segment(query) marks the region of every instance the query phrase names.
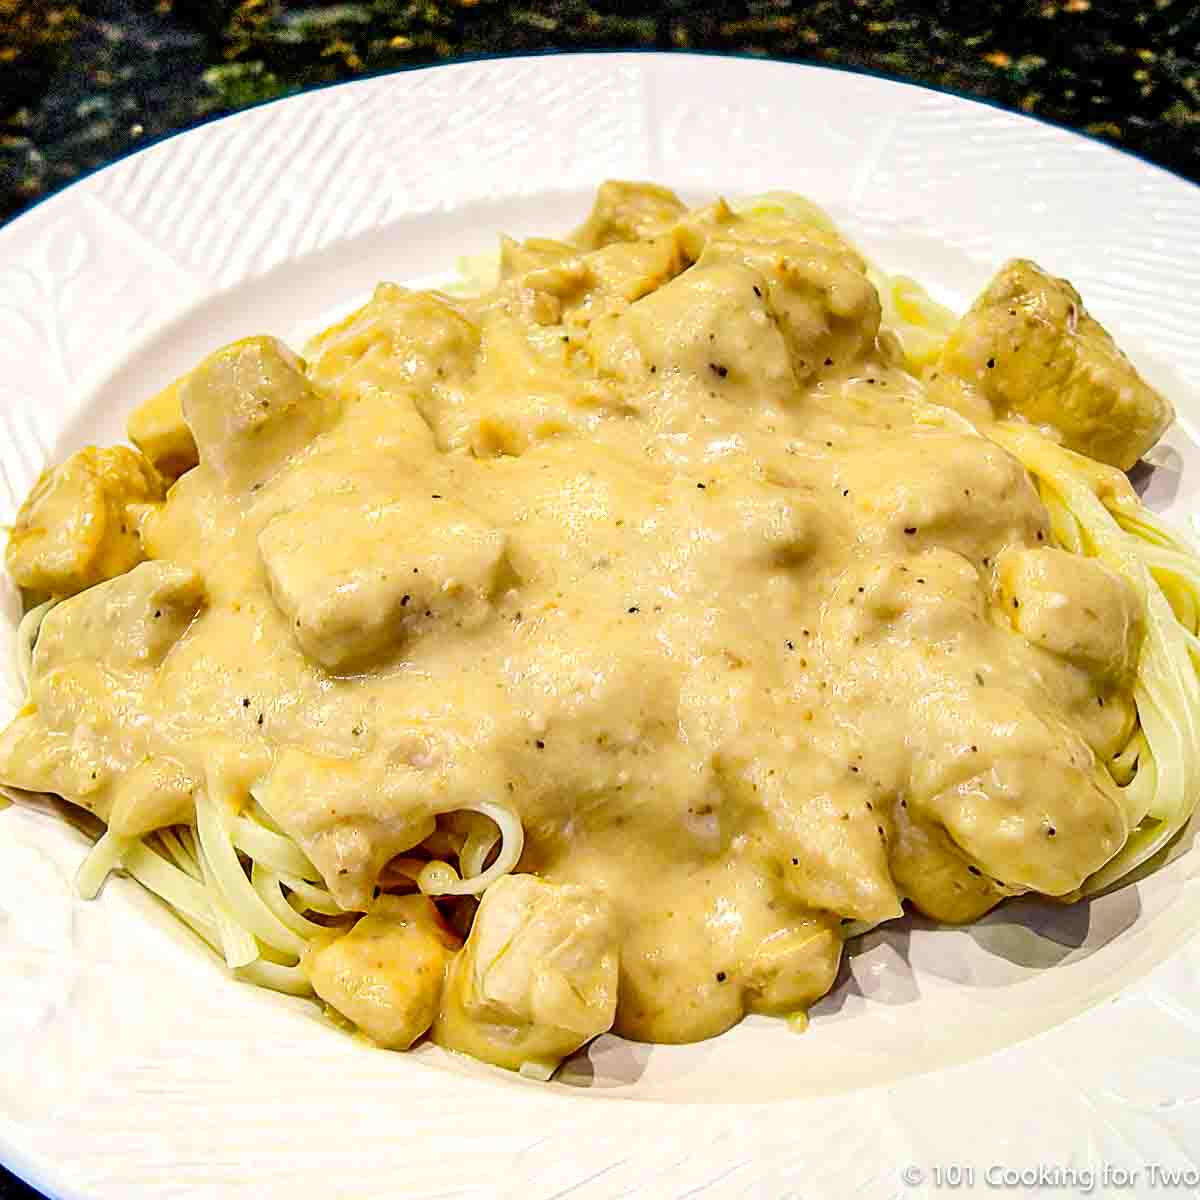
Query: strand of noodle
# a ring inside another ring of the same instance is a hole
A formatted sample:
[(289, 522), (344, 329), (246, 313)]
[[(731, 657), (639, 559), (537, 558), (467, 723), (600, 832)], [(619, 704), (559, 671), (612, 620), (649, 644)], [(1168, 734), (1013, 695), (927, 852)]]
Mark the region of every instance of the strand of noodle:
[(28, 693), (32, 677), (34, 649), (43, 620), (48, 613), (58, 602), (54, 600), (48, 600), (29, 610), (20, 621), (17, 632), (17, 668), (24, 689)]
[(201, 883), (201, 875), (199, 867), (194, 855), (184, 844), (179, 835), (174, 829), (165, 828), (158, 831), (157, 836), (161, 844), (174, 861), (177, 867), (192, 877), (197, 883)]
[(1115, 779), (1122, 785), (1129, 783), (1137, 770), (1139, 758), (1148, 752), (1144, 734), (1139, 726), (1133, 733), (1124, 749), (1112, 760), (1110, 767)]
[(501, 844), (499, 853), (490, 868), (472, 877), (460, 879), (454, 869), (444, 862), (431, 862), (424, 867), (417, 881), (419, 889), (427, 895), (481, 895), (495, 881), (511, 872), (517, 865), (524, 847), (524, 830), (519, 816), (511, 809), (486, 801), (477, 801), (470, 804), (461, 804), (457, 808), (481, 813), (494, 821), (500, 832)]
[(1186, 632), (1196, 628), (1196, 605), (1194, 589), (1186, 581), (1164, 569), (1151, 567), (1151, 573), (1168, 601), (1177, 620)]
[(205, 925), (193, 919), (190, 915), (172, 907), (172, 913), (180, 922), (186, 926), (210, 948), (218, 958), (223, 958), (223, 949), (215, 925)]
[(218, 804), (205, 788), (196, 794), (197, 827), (202, 853), (212, 872), (212, 877), (236, 922), (265, 943), (298, 957), (304, 951), (304, 941), (278, 919), (265, 904), (248, 879), (239, 859), (224, 818), (218, 808)]
[(259, 957), (259, 948), (253, 936), (237, 920), (215, 881), (214, 872), (201, 844), (198, 848), (198, 861), (213, 920), (216, 926), (222, 954), (230, 969), (236, 969), (252, 962)]
[(1084, 550), (1078, 522), (1071, 511), (1056, 492), (1046, 483), (1039, 490), (1041, 498), (1051, 520), (1051, 529), (1054, 537), (1058, 544), (1073, 553), (1082, 554)]
[(408, 857), (399, 857), (388, 861), (387, 870), (392, 873), (401, 875), (411, 880), (415, 883), (418, 879), (421, 872), (427, 864), (427, 860)]
[(229, 823), (233, 845), (254, 861), (263, 863), (274, 870), (316, 881), (321, 879), (320, 874), (295, 843), (288, 838), (265, 829), (254, 820), (243, 816), (234, 816)]
[(260, 863), (254, 862), (251, 869), (251, 883), (266, 905), (279, 921), (293, 931), (297, 936), (306, 940), (328, 931), (324, 927), (308, 920), (301, 915), (287, 902), (281, 890), (282, 882), (278, 874)]
[(326, 889), (284, 872), (279, 872), (280, 878), (292, 894), (289, 900), (294, 908), (298, 907), (298, 911), (309, 911), (332, 916), (346, 915), (347, 911), (338, 903)]
[(260, 781), (249, 788), (250, 802), (248, 809), (248, 815), (267, 830), (280, 836), (287, 836), (282, 829), (262, 804), (260, 798), (265, 790), (265, 781)]
[(188, 918), (192, 924), (205, 927), (207, 941), (220, 942), (218, 927), (212, 909), (210, 894), (204, 885), (143, 843), (137, 843), (127, 854), (125, 866), (131, 876), (170, 906), (179, 916)]
[(1192, 653), (1198, 663), (1200, 663), (1200, 636), (1185, 627), (1182, 631), (1185, 641)]
[(95, 898), (109, 872), (121, 866), (125, 857), (135, 843), (135, 839), (120, 836), (107, 829), (90, 850), (80, 866), (76, 875), (75, 886), (78, 893), (82, 898), (90, 900)]
[(478, 877), (483, 873), (486, 860), (501, 838), (500, 829), (490, 827), (485, 830), (472, 830), (468, 835), (459, 856), (459, 860), (462, 873), (465, 878)]
[(1147, 753), (1138, 761), (1136, 770), (1123, 782), (1118, 779), (1121, 797), (1125, 808), (1127, 826), (1131, 831), (1135, 830), (1147, 820), (1156, 821), (1149, 813), (1154, 804), (1157, 786), (1157, 773), (1153, 758)]
[(309, 997), (313, 996), (313, 989), (300, 966), (287, 966), (260, 959), (238, 969), (236, 973), (238, 978), (252, 984), (294, 996)]
[(1106, 501), (1118, 522), (1129, 532), (1150, 543), (1179, 550), (1192, 555), (1200, 553), (1200, 547), (1189, 533), (1175, 527), (1139, 502), (1135, 496), (1125, 492), (1117, 492)]

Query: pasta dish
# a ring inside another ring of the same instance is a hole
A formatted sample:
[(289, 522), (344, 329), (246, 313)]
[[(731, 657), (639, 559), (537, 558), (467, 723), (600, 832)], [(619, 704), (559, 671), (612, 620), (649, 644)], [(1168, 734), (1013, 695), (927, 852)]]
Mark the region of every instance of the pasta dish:
[(389, 1049), (423, 1039), (540, 1078), (600, 1032), (660, 1043), (708, 1039), (753, 1012), (798, 1016), (832, 987), (846, 939), (912, 908), (942, 922), (968, 922), (1023, 892), (1073, 901), (1128, 878), (1173, 840), (1200, 797), (1200, 560), (1140, 502), (1126, 475), (1174, 418), (1066, 282), (1024, 259), (1008, 262), (960, 320), (914, 283), (869, 265), (815, 205), (786, 192), (689, 210), (666, 188), (611, 181), (569, 238), (502, 239), (499, 257), (465, 263), (463, 282), (438, 292), (380, 284), (370, 301), (297, 352), (265, 335), (226, 345), (130, 415), (130, 446), (88, 447), (43, 473), (15, 519), (6, 562), (28, 605), (17, 637), (29, 698), (0, 738), (0, 783), (65, 798), (105, 826), (78, 874), (84, 896), (122, 870), (159, 896), (243, 981), (321, 1000), (332, 1017)]

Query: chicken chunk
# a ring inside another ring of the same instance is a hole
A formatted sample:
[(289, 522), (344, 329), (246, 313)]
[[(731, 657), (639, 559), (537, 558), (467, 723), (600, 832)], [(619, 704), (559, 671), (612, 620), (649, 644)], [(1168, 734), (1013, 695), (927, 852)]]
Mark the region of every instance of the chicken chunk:
[(934, 821), (913, 815), (906, 802), (904, 806), (896, 805), (894, 835), (889, 845), (890, 867), (897, 887), (923, 914), (937, 921), (955, 924), (973, 921), (997, 905), (1009, 893), (969, 860), (941, 826)]
[(273, 596), (305, 654), (328, 670), (346, 670), (386, 656), (432, 622), (453, 618), (464, 630), (479, 626), (492, 611), (492, 600), (505, 578), (505, 535), (449, 500), (415, 496), (402, 501), (351, 495), (318, 498), (276, 517), (260, 534), (259, 546)]
[(203, 579), (191, 569), (163, 561), (149, 561), (56, 606), (46, 616), (41, 626), (34, 656), (34, 691), (40, 677), (71, 661), (82, 659), (99, 661), (117, 669), (156, 667), (194, 619), (204, 601)]
[(904, 554), (935, 546), (954, 551), (986, 569), (1004, 547), (1044, 541), (1049, 531), (1049, 517), (1028, 474), (1016, 458), (984, 437), (947, 430), (932, 429), (878, 434), (862, 452), (847, 457), (840, 477), (864, 519), (861, 536), (872, 543), (878, 552)]
[(345, 910), (366, 912), (381, 871), (391, 858), (413, 848), (433, 832), (437, 819), (427, 811), (432, 788), (421, 772), (399, 766), (378, 773), (354, 761), (320, 756), (290, 747), (279, 752), (275, 764), (255, 794), (262, 807), (300, 847), (320, 872), (332, 894)]
[(114, 778), (111, 785), (111, 810), (108, 820), (109, 828), (118, 835), (128, 837), (141, 837), (155, 830), (173, 825), (192, 822), (195, 814), (195, 795), (201, 784), (187, 769), (170, 757), (152, 756), (145, 759), (133, 769)]
[(304, 968), (317, 995), (331, 1007), (350, 1020), (383, 1049), (406, 1050), (429, 1029), (437, 1013), (447, 964), (461, 943), (441, 918), (434, 903), (423, 895), (383, 896), (378, 897), (368, 914), (359, 919), (350, 931), (313, 947), (304, 959)]
[(854, 363), (874, 347), (882, 316), (878, 294), (866, 274), (866, 265), (859, 255), (832, 230), (786, 215), (751, 220), (733, 213), (723, 201), (689, 215), (677, 230), (676, 241), (685, 257), (698, 265), (741, 264), (759, 273), (764, 279), (768, 306), (786, 339), (797, 379), (803, 382)]
[(131, 414), (127, 426), (129, 438), (146, 456), (164, 478), (174, 480), (198, 464), (198, 451), (190, 429), (185, 421), (180, 396), (180, 384), (183, 380), (178, 380), (144, 402)]
[(742, 265), (707, 266), (699, 264), (634, 304), (624, 314), (594, 321), (590, 333), (590, 352), (602, 373), (628, 381), (670, 387), (676, 379), (740, 405), (786, 405), (793, 399), (797, 383), (785, 341), (765, 302), (766, 283), (760, 274)]
[(1097, 560), (1051, 548), (1010, 552), (1001, 557), (997, 572), (999, 603), (1015, 627), (1029, 641), (1063, 657), (1105, 681), (1127, 682), (1137, 665), (1144, 623), (1143, 604), (1129, 580)]
[(680, 273), (686, 265), (673, 238), (663, 237), (647, 241), (616, 242), (583, 254), (576, 248), (538, 238), (522, 244), (505, 241), (502, 260), (502, 277), (510, 283), (505, 295), (515, 293), (522, 313), (537, 324), (585, 325), (599, 314), (622, 310), (628, 304), (644, 297)]
[(671, 190), (654, 184), (618, 181), (607, 181), (599, 187), (592, 211), (587, 220), (572, 236), (571, 241), (586, 249), (593, 250), (618, 242), (626, 242), (649, 238), (666, 231), (686, 210), (684, 205)]
[(484, 895), (464, 950), (451, 966), (442, 1005), (432, 1035), (439, 1044), (513, 1070), (529, 1062), (548, 1068), (612, 1025), (615, 1016), (618, 980), (618, 954), (612, 919), (605, 902), (583, 887), (545, 882), (531, 875), (512, 875), (497, 881)]
[(553, 239), (536, 237), (519, 242), (511, 238), (501, 237), (500, 281), (506, 281), (531, 271), (555, 267), (579, 258), (580, 252), (579, 247)]
[(125, 446), (100, 449), (92, 446), (77, 452), (61, 465), (43, 473), (19, 511), (8, 542), (6, 560), (9, 571), (19, 586), (33, 592), (61, 597), (73, 595), (100, 582), (122, 574), (145, 558), (140, 535), (140, 524), (149, 507), (163, 500), (162, 480), (142, 454)]
[[(910, 735), (916, 744), (930, 748), (915, 758), (906, 803), (912, 820), (927, 822), (945, 831), (965, 861), (1013, 891), (1034, 890), (1053, 897), (1069, 894), (1119, 850), (1128, 834), (1122, 800), (1111, 778), (1078, 733), (1053, 718), (1035, 712), (1020, 697), (1001, 687), (975, 687), (969, 691), (944, 691), (924, 697), (912, 714)], [(903, 872), (910, 897), (925, 911), (938, 915), (938, 896), (926, 896), (926, 881)], [(965, 752), (947, 753), (948, 747), (962, 747)]]
[(931, 380), (949, 402), (954, 403), (956, 389), (983, 396), (998, 419), (1014, 416), (1059, 430), (1067, 447), (1122, 469), (1129, 469), (1159, 438), (1175, 417), (1169, 401), (1143, 380), (1106, 331), (1086, 310), (1077, 291), (1065, 280), (1053, 277), (1026, 259), (1007, 262), (952, 333), (932, 373)]
[(391, 283), (380, 283), (367, 304), (311, 341), (307, 351), (312, 359), (311, 376), (318, 385), (352, 394), (361, 385), (426, 395), (436, 388), (461, 383), (472, 371), (480, 340), (480, 329), (449, 298), (433, 292), (412, 291)]
[(200, 462), (215, 472), (231, 492), (247, 491), (271, 477), (331, 424), (336, 415), (336, 405), (306, 380), (303, 362), (281, 343), (270, 337), (255, 337), (236, 342), (212, 354), (178, 384), (182, 411), (197, 445)]
[(0, 775), (13, 785), (29, 790), (55, 792), (108, 818), (109, 808), (120, 809), (114, 829), (140, 834), (158, 826), (188, 819), (191, 809), (190, 789), (163, 763), (146, 762), (128, 770), (129, 738), (122, 732), (122, 721), (138, 709), (159, 665), (193, 620), (203, 601), (203, 583), (192, 571), (167, 562), (143, 562), (127, 573), (70, 598), (53, 608), (43, 620), (34, 652), (29, 704), (0, 739)]

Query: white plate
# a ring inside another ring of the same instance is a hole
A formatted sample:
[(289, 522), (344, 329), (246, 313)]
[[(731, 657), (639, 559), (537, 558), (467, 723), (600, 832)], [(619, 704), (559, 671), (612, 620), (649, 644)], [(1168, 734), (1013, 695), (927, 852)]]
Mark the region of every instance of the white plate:
[[(1022, 1191), (1021, 1170), (1057, 1170), (1058, 1184), (1134, 1180), (1122, 1196), (1163, 1192), (1153, 1168), (1192, 1170), (1200, 1156), (1200, 895), (1189, 834), (1164, 869), (1089, 906), (1013, 903), (968, 930), (905, 927), (864, 939), (802, 1038), (763, 1018), (701, 1046), (648, 1048), (605, 1037), (572, 1067), (573, 1082), (540, 1086), (426, 1049), (410, 1057), (372, 1050), (322, 1023), (313, 1006), (233, 984), (134, 883), (111, 881), (98, 903), (76, 901), (70, 883), (84, 846), (75, 832), (37, 813), (8, 808), (0, 819), (0, 1159), (61, 1198), (434, 1196), (535, 1198), (933, 1196), (974, 1168), (976, 1190)], [(378, 279), (419, 280), (492, 243), (495, 234), (563, 231), (582, 217), (596, 183), (609, 176), (658, 179), (693, 199), (779, 188), (801, 190), (827, 206), (872, 256), (962, 305), (1006, 256), (1024, 253), (1074, 280), (1091, 306), (1186, 415), (1200, 413), (1200, 192), (1172, 176), (1092, 142), (975, 103), (872, 78), (792, 65), (701, 57), (616, 54), (486, 61), (375, 79), (288, 99), (176, 137), (88, 178), (0, 231), (0, 521), (6, 520), (42, 465), (91, 439), (117, 439), (130, 406), (221, 343), (251, 332), (290, 333), (319, 313), (348, 304)], [(1149, 493), (1156, 508), (1190, 521), (1200, 489), (1200, 453), (1180, 426), (1158, 453)], [(7, 589), (0, 654), (5, 664), (17, 597)], [(12, 672), (0, 679), (0, 718), (20, 699)]]

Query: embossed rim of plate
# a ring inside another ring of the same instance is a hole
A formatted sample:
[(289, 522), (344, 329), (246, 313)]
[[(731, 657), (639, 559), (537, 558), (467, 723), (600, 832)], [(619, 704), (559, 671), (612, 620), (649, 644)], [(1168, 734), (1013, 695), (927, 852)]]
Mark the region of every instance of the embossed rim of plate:
[[(1163, 913), (1129, 957), (1160, 961), (1114, 997), (1045, 1033), (956, 1067), (831, 1097), (760, 1104), (594, 1103), (521, 1082), (440, 1071), (312, 1032), (312, 1019), (267, 997), (219, 985), (220, 973), (199, 955), (180, 954), (166, 917), (156, 921), (118, 885), (111, 905), (78, 905), (68, 891), (80, 843), (52, 821), (9, 810), (0, 847), (0, 948), (10, 998), (0, 1009), (0, 1158), (40, 1187), (60, 1197), (280, 1195), (315, 1184), (334, 1195), (436, 1194), (548, 1196), (889, 1194), (922, 1195), (936, 1166), (1002, 1167), (1057, 1166), (1188, 1166), (1189, 1112), (1200, 1096), (1200, 948)], [(983, 262), (1014, 252), (1078, 263), (1074, 278), (1102, 318), (1173, 365), (1175, 394), (1192, 414), (1200, 374), (1193, 281), (1200, 277), (1200, 192), (1181, 180), (1090, 140), (974, 102), (880, 78), (794, 64), (687, 55), (603, 54), (480, 60), (381, 77), (288, 98), (166, 140), (85, 179), (0, 230), (0, 508), (11, 510), (66, 427), (130, 355), (202, 303), (401, 221), (432, 220), (498, 192), (517, 198), (587, 190), (606, 175), (648, 176), (697, 190), (794, 186), (853, 217), (866, 242), (900, 224)], [(105, 1037), (86, 1041), (72, 1014), (87, 1014)], [(1180, 897), (1191, 892), (1191, 853), (1174, 880)]]

